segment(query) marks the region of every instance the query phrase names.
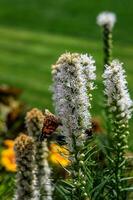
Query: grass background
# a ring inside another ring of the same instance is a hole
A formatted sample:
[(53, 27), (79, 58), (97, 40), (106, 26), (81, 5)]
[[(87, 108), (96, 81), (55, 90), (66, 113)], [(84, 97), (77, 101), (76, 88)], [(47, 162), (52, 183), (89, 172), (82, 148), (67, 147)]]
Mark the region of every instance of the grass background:
[[(118, 58), (123, 62), (128, 75), (129, 87), (132, 96), (133, 98), (133, 88), (132, 84), (133, 72), (133, 60), (132, 55), (133, 51), (132, 47), (133, 41), (132, 37), (133, 33), (132, 18), (133, 0), (77, 0), (21, 0), (0, 0), (0, 83), (8, 83), (11, 85), (19, 87), (23, 89), (22, 99), (32, 106), (37, 106), (42, 109), (47, 108), (53, 111), (51, 94), (49, 87), (51, 84), (51, 65), (55, 63), (60, 54), (64, 53), (65, 51), (89, 53), (95, 58), (97, 67), (97, 84), (98, 88), (95, 92), (94, 97), (93, 115), (101, 115), (101, 110), (102, 100), (101, 96), (102, 92), (101, 75), (103, 70), (102, 59), (103, 59), (102, 50), (101, 32), (99, 27), (96, 24), (95, 20), (98, 13), (104, 10), (108, 10), (116, 12), (118, 20), (114, 30), (114, 57)], [(133, 134), (131, 132), (130, 147), (133, 151), (132, 142)], [(133, 125), (133, 119), (131, 122), (131, 128)]]

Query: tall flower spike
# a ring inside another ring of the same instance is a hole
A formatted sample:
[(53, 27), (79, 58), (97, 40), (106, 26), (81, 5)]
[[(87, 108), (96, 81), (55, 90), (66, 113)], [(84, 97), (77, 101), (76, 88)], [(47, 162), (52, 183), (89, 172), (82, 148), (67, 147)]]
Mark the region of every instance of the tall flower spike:
[[(62, 129), (63, 134), (65, 134), (67, 143), (70, 149), (74, 154), (75, 159), (72, 164), (76, 166), (75, 174), (79, 174), (83, 169), (81, 169), (83, 164), (84, 157), (83, 150), (84, 144), (86, 140), (86, 133), (85, 135), (86, 129), (91, 129), (91, 116), (90, 112), (91, 104), (91, 98), (92, 100), (91, 92), (94, 88), (93, 82), (96, 78), (95, 73), (96, 68), (94, 64), (95, 62), (90, 55), (89, 58), (86, 53), (85, 55), (81, 54), (74, 53), (70, 54), (71, 53), (64, 53), (58, 60), (56, 64), (52, 67), (53, 81), (53, 91), (54, 95), (53, 96), (56, 112), (60, 118), (63, 124)], [(82, 178), (78, 181), (83, 182)], [(85, 193), (85, 190), (80, 193)], [(75, 180), (79, 178), (76, 177)]]
[(127, 87), (127, 83), (126, 78), (125, 71), (122, 66), (122, 62), (121, 64), (118, 60), (113, 60), (110, 65), (106, 65), (105, 68), (106, 68), (104, 74), (103, 74), (105, 89), (105, 94), (107, 97), (107, 106), (110, 107), (110, 111), (113, 112), (117, 109), (119, 109), (119, 114), (122, 119), (122, 122), (128, 122), (132, 115), (132, 109), (133, 103), (130, 97)]
[(105, 11), (105, 12), (100, 13), (97, 17), (97, 24), (103, 28), (103, 34), (104, 50), (104, 64), (110, 64), (112, 57), (112, 30), (116, 21), (116, 17), (115, 13)]
[[(89, 98), (88, 93), (88, 89), (90, 94), (90, 90), (94, 89), (93, 81), (95, 80), (96, 76), (95, 77), (95, 72), (96, 68), (94, 64), (96, 62), (92, 59), (91, 55), (89, 58), (86, 53), (85, 55), (81, 54), (81, 55), (76, 53), (70, 54), (71, 53), (66, 53), (61, 56), (58, 60), (56, 64), (52, 67), (53, 81), (53, 88), (54, 96), (53, 96), (56, 112), (62, 121), (63, 127), (63, 134), (65, 134), (67, 141), (67, 142), (70, 146), (71, 150), (72, 148), (72, 139), (73, 135), (80, 138), (80, 136), (83, 137), (83, 141), (85, 138), (85, 133), (84, 135), (85, 130), (91, 127), (91, 118), (89, 108), (90, 110), (91, 104), (90, 102), (91, 98), (91, 94)], [(82, 140), (80, 139), (79, 143), (82, 145)]]
[(37, 189), (36, 191), (35, 185), (36, 187), (35, 170), (35, 162), (34, 164), (35, 158), (35, 154), (34, 143), (32, 138), (26, 135), (22, 134), (15, 140), (15, 143), (14, 147), (16, 155), (17, 172), (16, 181), (16, 187), (17, 187), (15, 196), (14, 200), (38, 200)]
[(105, 65), (105, 70), (103, 75), (105, 88), (105, 94), (107, 98), (107, 105), (110, 115), (109, 117), (112, 122), (111, 127), (112, 127), (113, 139), (113, 143), (112, 150), (113, 148), (112, 162), (110, 165), (111, 168), (114, 173), (114, 177), (112, 179), (112, 183), (110, 183), (110, 188), (112, 184), (112, 186), (111, 191), (115, 191), (116, 192), (111, 194), (114, 195), (115, 196), (111, 196), (110, 199), (124, 199), (123, 194), (121, 191), (122, 185), (121, 179), (123, 176), (123, 170), (126, 159), (125, 156), (125, 150), (128, 146), (127, 145), (127, 139), (129, 134), (128, 127), (128, 122), (132, 115), (133, 107), (133, 102), (130, 97), (127, 87), (127, 83), (126, 78), (125, 71), (122, 67), (122, 63), (116, 60), (113, 60), (110, 65)]
[(39, 139), (43, 129), (45, 120), (45, 117), (42, 112), (38, 109), (35, 108), (33, 109), (27, 113), (26, 118), (26, 124), (29, 135), (33, 136), (35, 143), (35, 155), (36, 169), (37, 167), (36, 173), (38, 188), (40, 191), (41, 199), (44, 200), (52, 200), (52, 193), (53, 189), (52, 184), (50, 178), (51, 171), (47, 160), (48, 159), (48, 155), (47, 140), (41, 141)]

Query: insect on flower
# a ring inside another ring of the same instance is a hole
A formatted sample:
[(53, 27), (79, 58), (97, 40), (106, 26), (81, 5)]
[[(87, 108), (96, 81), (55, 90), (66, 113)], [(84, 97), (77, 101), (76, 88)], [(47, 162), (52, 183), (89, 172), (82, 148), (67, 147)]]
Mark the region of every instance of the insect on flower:
[(94, 133), (97, 134), (104, 132), (103, 131), (101, 124), (101, 123), (98, 118), (93, 118), (91, 122), (92, 124), (91, 123), (91, 128), (85, 130), (85, 134), (90, 138), (92, 137)]
[(91, 127), (90, 129), (86, 129), (85, 132), (85, 133), (89, 138), (92, 137), (93, 133), (93, 129)]
[(47, 110), (45, 110), (44, 117), (44, 121), (42, 130), (42, 134), (40, 136), (40, 141), (41, 141), (45, 138), (51, 137), (51, 135), (55, 132), (59, 125), (62, 125), (60, 119), (53, 114), (51, 113)]

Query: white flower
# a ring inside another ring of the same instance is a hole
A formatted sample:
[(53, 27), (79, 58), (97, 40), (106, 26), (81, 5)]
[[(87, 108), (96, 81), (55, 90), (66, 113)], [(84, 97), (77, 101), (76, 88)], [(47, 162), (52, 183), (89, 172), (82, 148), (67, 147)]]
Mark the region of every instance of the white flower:
[(97, 16), (97, 23), (100, 27), (101, 26), (107, 25), (109, 29), (112, 29), (116, 21), (116, 17), (115, 13), (110, 12), (106, 11), (101, 13)]
[(96, 79), (96, 75), (95, 73), (96, 69), (95, 62), (92, 56), (88, 56), (87, 54), (81, 54), (80, 61), (81, 59), (80, 64), (83, 65), (83, 70), (86, 77), (85, 78), (87, 82), (87, 86), (89, 90), (93, 90), (95, 88), (94, 86), (94, 82), (92, 82)]
[(95, 72), (96, 68), (94, 65), (95, 61), (93, 60), (91, 56), (89, 58), (86, 53), (85, 55), (81, 54), (81, 55), (76, 53), (70, 54), (71, 53), (66, 53), (61, 56), (53, 67), (52, 69), (53, 79), (53, 89), (54, 97), (53, 97), (55, 105), (57, 115), (59, 116), (62, 121), (63, 127), (63, 133), (65, 134), (67, 141), (70, 145), (71, 147), (72, 138), (71, 140), (72, 134), (79, 136), (84, 133), (85, 133), (85, 130), (91, 126), (91, 118), (90, 111), (91, 105), (88, 93), (90, 90), (94, 89), (94, 85), (93, 83), (96, 77)]
[(111, 64), (105, 66), (105, 70), (103, 75), (105, 88), (105, 93), (107, 96), (107, 104), (109, 108), (110, 106), (110, 111), (114, 112), (114, 107), (115, 105), (120, 113), (120, 116), (126, 121), (131, 118), (133, 107), (133, 102), (130, 97), (127, 87), (127, 83), (126, 78), (125, 71), (122, 67), (122, 63), (121, 63), (117, 60), (113, 60)]

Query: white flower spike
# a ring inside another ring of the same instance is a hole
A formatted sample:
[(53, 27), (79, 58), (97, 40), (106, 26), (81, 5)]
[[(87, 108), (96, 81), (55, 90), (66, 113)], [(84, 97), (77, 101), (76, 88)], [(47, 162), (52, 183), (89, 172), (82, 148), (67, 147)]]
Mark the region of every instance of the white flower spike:
[(133, 102), (130, 97), (127, 87), (127, 83), (126, 78), (125, 71), (122, 66), (122, 62), (121, 64), (118, 60), (113, 60), (110, 65), (106, 65), (105, 67), (105, 71), (103, 75), (105, 88), (105, 95), (107, 95), (107, 106), (110, 107), (110, 111), (113, 112), (114, 112), (116, 106), (119, 109), (120, 115), (124, 120), (124, 121), (128, 121), (131, 118), (132, 114), (133, 106)]
[[(85, 132), (85, 130), (91, 127), (91, 116), (89, 110), (90, 112), (91, 104), (91, 99), (88, 95), (88, 91), (89, 92), (95, 88), (94, 85), (94, 81), (96, 78), (95, 72), (96, 68), (95, 66), (95, 62), (92, 57), (87, 55), (88, 54), (79, 54), (75, 53), (71, 54), (70, 53), (66, 53), (61, 56), (58, 60), (56, 64), (52, 67), (53, 81), (53, 85), (54, 99), (57, 116), (58, 115), (62, 121), (63, 125), (63, 133), (65, 134), (68, 144), (71, 144), (71, 138), (72, 134), (76, 134), (77, 136), (78, 132), (83, 136), (82, 132)], [(81, 144), (81, 139), (80, 142)]]
[(103, 26), (107, 25), (110, 30), (112, 29), (116, 21), (116, 17), (115, 13), (110, 12), (106, 11), (101, 13), (97, 16), (97, 23), (99, 26)]

